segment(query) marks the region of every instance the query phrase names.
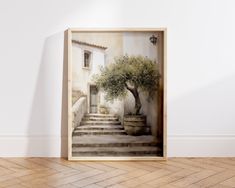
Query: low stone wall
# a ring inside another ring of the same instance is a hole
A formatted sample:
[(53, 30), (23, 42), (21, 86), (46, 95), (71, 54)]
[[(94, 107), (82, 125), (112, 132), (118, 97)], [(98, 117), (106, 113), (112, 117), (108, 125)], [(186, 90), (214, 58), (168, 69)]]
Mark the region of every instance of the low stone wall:
[(79, 126), (82, 119), (85, 113), (87, 113), (87, 98), (85, 97), (80, 97), (75, 103), (72, 107), (73, 122), (72, 127), (73, 125), (73, 129), (78, 126)]
[(73, 88), (72, 95), (72, 104), (74, 105), (77, 101), (79, 98), (86, 96), (83, 92), (79, 90), (74, 90)]

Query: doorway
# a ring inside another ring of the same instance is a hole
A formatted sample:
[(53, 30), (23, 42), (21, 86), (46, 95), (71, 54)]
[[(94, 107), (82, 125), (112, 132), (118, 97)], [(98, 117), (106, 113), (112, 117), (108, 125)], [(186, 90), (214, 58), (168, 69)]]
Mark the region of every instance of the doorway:
[(90, 113), (98, 113), (98, 90), (97, 86), (93, 85), (90, 85), (90, 106), (89, 110), (90, 108)]

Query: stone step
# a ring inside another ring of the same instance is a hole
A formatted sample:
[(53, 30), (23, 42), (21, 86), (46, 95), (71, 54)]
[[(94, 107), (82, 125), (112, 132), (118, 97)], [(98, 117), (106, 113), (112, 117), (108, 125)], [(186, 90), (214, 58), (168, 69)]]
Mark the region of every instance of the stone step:
[(111, 129), (107, 130), (76, 130), (73, 132), (73, 136), (90, 135), (124, 135), (127, 133), (123, 130)]
[(121, 125), (121, 122), (119, 121), (83, 121), (79, 124), (82, 125)]
[(86, 125), (82, 126), (79, 126), (75, 128), (75, 132), (77, 130), (111, 130), (109, 129), (114, 130), (112, 129), (124, 130), (123, 126), (117, 125)]
[(84, 117), (97, 117), (110, 118), (110, 117), (114, 118), (118, 118), (118, 116), (113, 114), (94, 114), (88, 113), (90, 114), (85, 114)]
[(72, 140), (73, 146), (82, 147), (94, 147), (98, 146), (103, 147), (112, 147), (135, 146), (157, 146), (162, 147), (162, 143), (153, 136), (149, 135), (138, 136), (124, 135), (86, 135), (76, 136), (76, 135), (72, 137)]
[(84, 117), (83, 116), (82, 121), (118, 121), (118, 118), (116, 117)]
[(133, 147), (150, 146), (159, 146), (160, 148), (161, 144), (160, 143), (154, 142), (148, 142), (150, 143), (144, 142), (140, 142), (130, 143), (126, 143), (122, 142), (124, 143), (88, 143), (90, 144), (86, 143), (74, 143), (73, 142), (72, 147), (76, 148), (74, 147), (95, 147), (93, 148), (98, 147)]
[(153, 143), (151, 142), (157, 143), (155, 142), (160, 143), (160, 142), (158, 139), (151, 135), (134, 136), (128, 135), (86, 135), (82, 136), (73, 136), (72, 139), (72, 143), (78, 144), (76, 143), (83, 144), (94, 144), (94, 143), (98, 144), (117, 143)]
[(162, 152), (160, 148), (155, 146), (144, 146), (142, 147), (94, 147), (74, 147), (72, 148), (72, 152), (73, 156), (155, 156), (162, 155)]

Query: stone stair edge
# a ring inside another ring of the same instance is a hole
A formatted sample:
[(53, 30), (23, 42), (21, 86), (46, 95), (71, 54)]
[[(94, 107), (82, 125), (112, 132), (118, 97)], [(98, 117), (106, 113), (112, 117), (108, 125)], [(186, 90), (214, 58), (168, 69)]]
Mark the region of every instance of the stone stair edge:
[(83, 115), (86, 117), (120, 117), (118, 115), (114, 114), (97, 114), (87, 113)]

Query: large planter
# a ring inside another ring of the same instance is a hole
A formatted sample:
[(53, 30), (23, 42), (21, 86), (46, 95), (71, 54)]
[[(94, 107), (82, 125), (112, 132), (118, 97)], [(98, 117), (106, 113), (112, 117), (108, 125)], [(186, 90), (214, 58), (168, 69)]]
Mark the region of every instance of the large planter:
[(142, 115), (125, 115), (124, 118), (123, 122), (124, 128), (127, 134), (130, 135), (138, 136), (139, 135), (144, 135), (149, 134), (149, 127), (147, 127), (146, 122), (146, 116)]

